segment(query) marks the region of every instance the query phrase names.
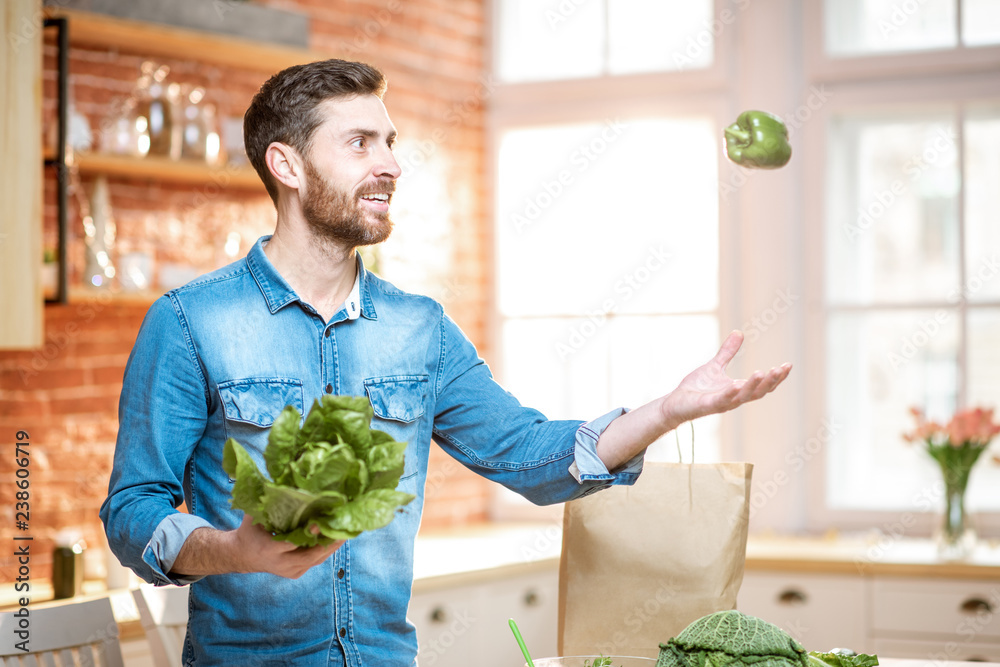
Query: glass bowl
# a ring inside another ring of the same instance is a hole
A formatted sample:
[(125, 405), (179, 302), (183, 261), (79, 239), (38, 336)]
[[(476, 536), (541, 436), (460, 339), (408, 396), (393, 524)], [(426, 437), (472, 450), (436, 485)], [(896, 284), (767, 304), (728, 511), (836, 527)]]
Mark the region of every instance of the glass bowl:
[[(589, 664), (593, 664), (594, 660), (602, 656), (562, 656), (564, 657), (532, 658), (535, 667), (584, 667), (585, 661), (589, 661)], [(611, 659), (613, 667), (653, 667), (658, 660), (650, 658), (627, 656), (603, 656)]]

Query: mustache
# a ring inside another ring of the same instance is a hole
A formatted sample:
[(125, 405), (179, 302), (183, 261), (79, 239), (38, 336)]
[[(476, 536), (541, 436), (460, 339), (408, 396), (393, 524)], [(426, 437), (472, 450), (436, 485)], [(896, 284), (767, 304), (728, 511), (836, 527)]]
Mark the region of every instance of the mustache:
[(355, 194), (359, 197), (370, 194), (387, 194), (391, 195), (395, 192), (396, 186), (396, 181), (389, 178), (380, 178), (370, 184), (366, 184), (358, 187)]

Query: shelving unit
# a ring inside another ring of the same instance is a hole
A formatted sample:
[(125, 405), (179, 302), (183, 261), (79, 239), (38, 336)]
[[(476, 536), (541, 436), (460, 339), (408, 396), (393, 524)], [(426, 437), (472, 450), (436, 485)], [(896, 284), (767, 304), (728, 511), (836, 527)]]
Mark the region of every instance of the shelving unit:
[(330, 56), (307, 50), (252, 41), (205, 31), (196, 31), (139, 21), (123, 19), (90, 12), (49, 7), (45, 11), (46, 18), (66, 18), (72, 25), (70, 45), (91, 45), (156, 56), (175, 58), (179, 56), (194, 58), (201, 62), (244, 69), (274, 72), (289, 66), (325, 59)]
[(254, 170), (248, 165), (212, 165), (191, 160), (172, 160), (155, 156), (137, 157), (96, 153), (66, 153), (68, 53), (71, 46), (88, 46), (138, 53), (150, 56), (175, 58), (182, 54), (204, 63), (268, 73), (294, 65), (325, 59), (329, 56), (311, 51), (213, 33), (114, 17), (90, 12), (48, 6), (44, 10), (45, 25), (58, 27), (60, 100), (58, 117), (59, 131), (58, 147), (55, 154), (45, 156), (47, 163), (58, 169), (59, 233), (59, 273), (56, 302), (66, 303), (71, 295), (66, 274), (67, 202), (68, 168), (77, 168), (82, 175), (104, 175), (133, 180), (152, 180), (184, 185), (263, 190), (263, 186)]
[(96, 153), (73, 153), (72, 161), (83, 175), (95, 175), (100, 174), (131, 179), (145, 179), (192, 185), (215, 184), (221, 187), (233, 187), (263, 190), (263, 185), (255, 171), (249, 166), (220, 165), (216, 166), (191, 160), (174, 160), (156, 156), (136, 157)]

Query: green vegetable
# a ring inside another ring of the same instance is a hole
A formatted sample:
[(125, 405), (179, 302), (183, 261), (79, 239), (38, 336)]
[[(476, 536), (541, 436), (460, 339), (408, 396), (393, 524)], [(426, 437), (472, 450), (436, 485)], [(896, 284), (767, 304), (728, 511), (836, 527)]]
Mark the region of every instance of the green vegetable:
[(725, 129), (724, 134), (727, 154), (730, 160), (739, 165), (750, 168), (773, 169), (783, 167), (790, 159), (792, 151), (787, 128), (780, 118), (764, 111), (749, 110), (740, 114), (736, 122)]
[[(242, 510), (251, 516), (254, 522), (274, 534), (274, 538), (301, 546), (327, 545), (335, 541), (352, 538), (364, 531), (380, 528), (390, 523), (399, 507), (412, 501), (416, 496), (395, 490), (404, 469), (405, 442), (398, 442), (386, 433), (369, 428), (374, 409), (365, 397), (326, 396), (314, 402), (303, 424), (300, 412), (290, 405), (276, 418), (270, 430), (264, 458), (269, 478), (261, 472), (245, 448), (232, 438), (225, 442), (222, 467), (233, 480), (231, 507)], [(309, 529), (313, 526), (319, 529), (318, 535)]]
[(674, 638), (660, 645), (660, 652), (656, 667), (742, 667), (752, 664), (756, 667), (875, 667), (878, 663), (878, 657), (864, 654), (807, 652), (796, 640), (778, 627), (761, 619), (734, 610), (712, 613), (695, 621)]
[(601, 657), (595, 658), (592, 663), (590, 660), (584, 660), (584, 667), (613, 667), (613, 663), (612, 658), (601, 655)]

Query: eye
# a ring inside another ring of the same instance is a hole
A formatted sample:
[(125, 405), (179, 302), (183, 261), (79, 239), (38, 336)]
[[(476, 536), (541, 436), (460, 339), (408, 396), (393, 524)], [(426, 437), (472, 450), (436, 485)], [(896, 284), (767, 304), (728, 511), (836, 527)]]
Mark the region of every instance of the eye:
[(361, 149), (365, 147), (365, 137), (359, 137), (351, 141), (350, 145), (357, 148)]

